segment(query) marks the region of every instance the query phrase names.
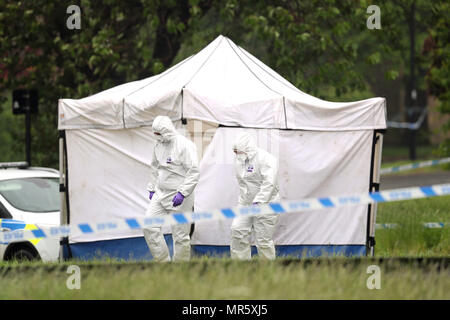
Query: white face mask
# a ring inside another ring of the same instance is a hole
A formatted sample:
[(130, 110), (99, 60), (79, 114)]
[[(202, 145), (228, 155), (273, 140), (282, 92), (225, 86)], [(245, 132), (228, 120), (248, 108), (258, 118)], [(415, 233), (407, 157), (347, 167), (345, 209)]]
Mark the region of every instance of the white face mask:
[(171, 140), (168, 137), (162, 134), (159, 135), (155, 134), (156, 139), (158, 142), (165, 143), (169, 142)]
[(246, 154), (244, 153), (238, 153), (240, 154), (236, 154), (236, 159), (241, 162), (244, 162), (247, 158)]
[(163, 140), (163, 139), (162, 135), (158, 135), (156, 134), (154, 135), (156, 139), (158, 142), (162, 142)]

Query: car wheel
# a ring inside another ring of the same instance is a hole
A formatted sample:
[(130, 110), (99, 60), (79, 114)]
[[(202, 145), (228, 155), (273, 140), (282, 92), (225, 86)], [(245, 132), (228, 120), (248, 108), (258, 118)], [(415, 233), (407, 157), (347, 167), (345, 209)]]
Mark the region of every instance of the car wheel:
[(38, 258), (38, 256), (33, 252), (25, 248), (21, 248), (13, 252), (11, 256), (11, 260), (22, 261), (28, 261), (37, 260)]

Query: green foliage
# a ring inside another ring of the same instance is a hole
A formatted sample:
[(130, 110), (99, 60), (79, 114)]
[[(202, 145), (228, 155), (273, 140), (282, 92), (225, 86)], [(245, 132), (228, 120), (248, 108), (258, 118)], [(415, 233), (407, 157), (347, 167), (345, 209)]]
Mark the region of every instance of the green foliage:
[(378, 52), (376, 52), (374, 53), (368, 57), (368, 62), (373, 65), (378, 64), (380, 63), (381, 57), (380, 53)]
[[(39, 92), (39, 114), (34, 117), (32, 124), (32, 164), (57, 167), (58, 161), (57, 103), (59, 98), (80, 98), (125, 82), (141, 79), (162, 71), (173, 59), (176, 53), (161, 49), (161, 45), (157, 45), (157, 38), (162, 39), (168, 35), (185, 33), (189, 17), (185, 15), (187, 1), (163, 1), (159, 2), (142, 0), (120, 1), (81, 1), (81, 30), (69, 30), (66, 26), (68, 1), (56, 2), (41, 1), (0, 1), (0, 92), (10, 91), (16, 88), (37, 88)], [(0, 144), (13, 148), (24, 142), (18, 138), (25, 129), (21, 126), (5, 128), (3, 125)], [(167, 46), (176, 48), (180, 40), (172, 36)], [(2, 99), (3, 109), (11, 108)], [(3, 113), (2, 122), (11, 117)], [(8, 161), (9, 155), (3, 155), (1, 160)], [(200, 16), (198, 9), (196, 15)]]
[(295, 1), (286, 2), (276, 1), (260, 2), (251, 8), (242, 8), (241, 13), (245, 25), (263, 43), (268, 53), (265, 58), (266, 63), (301, 89), (311, 94), (326, 97), (326, 92), (321, 91), (322, 87), (332, 86), (338, 95), (353, 90), (363, 90), (365, 85), (361, 75), (354, 72), (355, 66), (358, 58), (358, 46), (353, 40), (359, 33), (365, 31), (365, 21), (366, 17), (364, 11), (354, 11), (360, 7), (359, 2), (351, 1), (311, 1), (305, 2)]
[(11, 92), (8, 91), (0, 96), (0, 162), (25, 161), (25, 120), (23, 115), (15, 116), (12, 113), (12, 105)]
[[(431, 66), (427, 75), (427, 78), (431, 93), (439, 99), (440, 103), (439, 110), (444, 115), (450, 115), (450, 27), (450, 23), (448, 18), (450, 15), (450, 3), (445, 2), (441, 3), (433, 3), (431, 20), (433, 24), (430, 28), (430, 36), (427, 40), (425, 50), (427, 56), (431, 61)], [(441, 156), (450, 156), (450, 137), (441, 144), (440, 149)], [(442, 129), (445, 132), (450, 132), (450, 119), (444, 125)]]
[(386, 72), (386, 79), (390, 80), (394, 80), (398, 78), (399, 74), (400, 73), (396, 70), (390, 70)]

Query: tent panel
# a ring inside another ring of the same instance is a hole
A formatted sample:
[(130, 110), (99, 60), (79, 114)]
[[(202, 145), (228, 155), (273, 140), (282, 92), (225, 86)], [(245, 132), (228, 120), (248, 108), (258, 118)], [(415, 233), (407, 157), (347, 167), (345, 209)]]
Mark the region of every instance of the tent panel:
[[(304, 131), (222, 128), (218, 128), (214, 137), (201, 163), (200, 181), (196, 189), (195, 210), (205, 211), (217, 208), (236, 206), (239, 190), (233, 167), (234, 155), (231, 149), (233, 138), (242, 130), (248, 130), (257, 136), (258, 145), (278, 157), (280, 166), (279, 175), (280, 193), (282, 200), (295, 200), (308, 198), (366, 193), (369, 189), (369, 181), (372, 135), (372, 131), (318, 132)], [(281, 215), (275, 235), (275, 243), (279, 245), (314, 244), (366, 244), (367, 205), (356, 206)], [(229, 245), (231, 221), (197, 222), (196, 231), (192, 240), (193, 244), (212, 245)]]
[(80, 99), (60, 99), (58, 105), (59, 111), (59, 117), (58, 130), (70, 129), (91, 128), (100, 128), (119, 129), (123, 128), (123, 121), (124, 97), (151, 82), (155, 80), (158, 76), (154, 76), (140, 81), (136, 81), (120, 85), (90, 96)]
[(235, 49), (230, 46), (228, 39), (223, 38), (218, 48), (203, 65), (202, 69), (197, 72), (190, 82), (184, 87), (192, 92), (204, 93), (203, 95), (212, 97), (219, 102), (224, 103), (223, 107), (253, 104), (260, 102), (270, 101), (283, 98), (280, 94), (271, 90), (265, 83), (255, 76), (251, 69), (249, 69), (236, 53)]
[(286, 108), (287, 128), (292, 129), (330, 131), (363, 130), (386, 129), (386, 104), (384, 98), (373, 98), (354, 102), (342, 103), (329, 102), (315, 98), (311, 99), (295, 100), (288, 98), (286, 101)]
[(214, 96), (204, 95), (197, 92), (193, 92), (189, 89), (185, 89), (183, 97), (183, 115), (187, 118), (200, 120), (230, 126), (239, 126), (263, 128), (277, 128), (285, 126), (285, 122), (283, 104), (283, 98), (274, 98), (273, 100), (261, 101), (237, 105), (233, 105), (228, 102), (223, 102), (212, 97)]
[[(124, 218), (144, 215), (148, 204), (146, 186), (149, 174), (148, 169), (152, 147), (152, 133), (148, 127), (116, 131), (104, 130), (75, 130), (67, 132), (69, 177), (70, 217), (71, 223), (94, 222), (104, 222), (114, 218)], [(370, 132), (348, 132), (334, 133), (332, 139), (328, 133), (268, 130), (251, 130), (258, 134), (258, 142), (261, 147), (278, 156), (277, 151), (284, 154), (280, 161), (280, 186), (282, 199), (295, 199), (333, 195), (366, 192), (368, 188), (368, 173), (370, 162)], [(277, 244), (361, 244), (365, 242), (366, 205), (344, 208), (306, 213), (281, 215), (275, 238)], [(218, 128), (212, 142), (201, 163), (201, 179), (196, 191), (195, 209), (199, 211), (237, 205), (238, 188), (232, 163), (234, 155), (231, 150), (231, 141), (240, 129), (232, 128)], [(222, 245), (229, 244), (230, 227), (231, 221), (197, 222), (193, 244)], [(74, 242), (124, 238), (142, 235), (142, 232), (123, 232), (119, 234), (101, 235), (84, 235), (69, 239)], [(342, 181), (350, 181), (354, 183), (342, 186)], [(316, 146), (322, 146), (324, 150), (318, 150)], [(170, 234), (170, 229), (166, 227), (165, 232)], [(328, 224), (323, 221), (333, 221)]]
[[(70, 224), (107, 222), (113, 219), (120, 219), (144, 216), (148, 201), (148, 193), (146, 188), (150, 174), (149, 165), (154, 144), (153, 134), (150, 127), (144, 127), (135, 129), (109, 130), (90, 129), (86, 130), (66, 130), (69, 183), (70, 217)], [(85, 234), (70, 238), (70, 241), (93, 241), (142, 235), (142, 231), (126, 231), (109, 234)]]
[[(135, 108), (127, 99), (125, 102), (125, 109), (124, 122), (125, 128), (131, 128), (143, 126), (151, 126), (155, 118), (159, 115), (165, 115), (172, 119), (172, 121), (181, 119), (182, 115), (181, 108), (182, 98), (180, 93), (176, 90), (169, 92), (164, 92), (164, 94), (153, 98), (156, 99), (151, 102), (151, 107)], [(150, 94), (146, 99), (149, 101), (152, 98)]]

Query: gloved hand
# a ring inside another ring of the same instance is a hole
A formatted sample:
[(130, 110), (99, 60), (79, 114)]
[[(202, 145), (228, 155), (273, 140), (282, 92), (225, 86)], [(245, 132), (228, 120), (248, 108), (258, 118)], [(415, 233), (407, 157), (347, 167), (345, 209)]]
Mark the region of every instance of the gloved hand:
[(154, 191), (150, 191), (149, 195), (149, 199), (151, 200), (155, 192)]
[(176, 207), (180, 205), (183, 201), (185, 197), (179, 192), (174, 196), (173, 201), (173, 206)]
[(259, 205), (259, 202), (253, 202), (253, 205), (257, 205), (255, 206)]

